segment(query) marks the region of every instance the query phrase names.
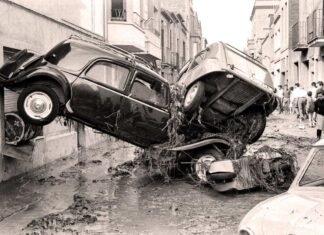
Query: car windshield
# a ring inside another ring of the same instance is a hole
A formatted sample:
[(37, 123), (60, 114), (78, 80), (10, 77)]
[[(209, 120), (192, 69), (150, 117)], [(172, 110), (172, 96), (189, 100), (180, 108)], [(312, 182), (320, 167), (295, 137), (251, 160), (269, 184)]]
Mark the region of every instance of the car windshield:
[(51, 63), (60, 67), (63, 68), (73, 71), (79, 71), (90, 61), (98, 57), (102, 56), (102, 53), (101, 53), (93, 48), (89, 48), (85, 46), (81, 46), (76, 43), (66, 42), (54, 48), (49, 52), (46, 54), (45, 59)]
[(315, 153), (315, 154), (310, 164), (304, 174), (299, 184), (301, 186), (315, 186), (324, 187), (324, 150), (320, 150)]

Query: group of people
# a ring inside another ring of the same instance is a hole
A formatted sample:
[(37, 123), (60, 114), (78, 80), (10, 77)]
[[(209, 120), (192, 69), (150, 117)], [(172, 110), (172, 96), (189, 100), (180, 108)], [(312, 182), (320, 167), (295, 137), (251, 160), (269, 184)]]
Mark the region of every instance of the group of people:
[(324, 128), (324, 90), (322, 81), (321, 81), (311, 83), (311, 88), (307, 91), (301, 87), (299, 83), (297, 83), (293, 86), (288, 88), (288, 85), (279, 85), (275, 92), (278, 98), (278, 105), (279, 113), (285, 113), (296, 114), (300, 124), (299, 125), (300, 128), (304, 128), (303, 120), (309, 119), (308, 120), (309, 127), (317, 127), (316, 134), (317, 138), (320, 139)]

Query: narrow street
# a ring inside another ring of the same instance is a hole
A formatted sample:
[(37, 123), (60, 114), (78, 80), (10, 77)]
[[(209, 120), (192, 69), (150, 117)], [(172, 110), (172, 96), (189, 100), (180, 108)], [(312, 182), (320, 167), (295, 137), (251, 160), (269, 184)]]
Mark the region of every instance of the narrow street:
[[(195, 184), (181, 180), (174, 180), (169, 185), (158, 179), (154, 180), (141, 172), (134, 170), (132, 175), (121, 172), (108, 171), (108, 169), (133, 158), (136, 148), (126, 145), (120, 147), (114, 146), (101, 146), (82, 155), (74, 155), (56, 162), (51, 165), (23, 177), (0, 184), (0, 234), (4, 235), (19, 234), (235, 234), (240, 220), (251, 208), (259, 202), (273, 196), (272, 193), (256, 190), (247, 192), (220, 194), (205, 186)], [(315, 128), (298, 129), (295, 117), (275, 114), (270, 119), (269, 124), (262, 138), (248, 150), (252, 151), (266, 144), (276, 148), (283, 148), (289, 152), (297, 154), (299, 165), (303, 162), (310, 148), (310, 144), (314, 141)]]

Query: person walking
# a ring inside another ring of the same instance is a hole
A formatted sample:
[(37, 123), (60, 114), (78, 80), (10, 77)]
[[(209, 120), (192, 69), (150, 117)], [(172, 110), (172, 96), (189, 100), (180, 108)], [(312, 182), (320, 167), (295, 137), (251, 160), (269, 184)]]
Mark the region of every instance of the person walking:
[(324, 91), (317, 93), (317, 98), (315, 102), (314, 103), (314, 110), (317, 114), (317, 128), (316, 132), (317, 140), (321, 139), (322, 133), (322, 132), (324, 129)]
[(306, 104), (306, 112), (308, 116), (309, 123), (309, 127), (315, 127), (315, 122), (313, 118), (314, 110), (314, 102), (312, 94), (312, 91), (308, 91), (307, 93)]
[(277, 95), (279, 99), (278, 98), (279, 102), (279, 114), (283, 112), (283, 91), (284, 93), (282, 85), (279, 85), (277, 91)]
[(296, 104), (296, 100), (294, 87), (292, 86), (289, 88), (290, 92), (290, 97), (289, 110), (289, 114), (293, 114), (295, 110)]
[(283, 92), (283, 110), (285, 114), (288, 114), (289, 113), (290, 99), (290, 92), (291, 94), (290, 88), (289, 90), (287, 83), (284, 87)]
[(316, 99), (317, 88), (319, 87), (316, 86), (316, 82), (312, 82), (311, 85), (310, 90), (312, 93), (313, 100), (315, 101)]
[(297, 117), (302, 119), (303, 121), (306, 117), (306, 108), (305, 110), (307, 99), (307, 93), (302, 87), (301, 88), (299, 83), (296, 83), (295, 86), (295, 96), (297, 99), (297, 108), (298, 112)]
[(317, 86), (315, 97), (317, 99), (319, 94), (321, 94), (322, 93), (324, 89), (323, 88), (323, 82), (322, 81), (318, 81)]

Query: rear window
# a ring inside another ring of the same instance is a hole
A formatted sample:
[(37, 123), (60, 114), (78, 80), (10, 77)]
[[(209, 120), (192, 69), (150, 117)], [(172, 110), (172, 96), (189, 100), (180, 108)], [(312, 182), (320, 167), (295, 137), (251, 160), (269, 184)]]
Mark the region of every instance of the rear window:
[(257, 80), (260, 79), (263, 81), (262, 79), (267, 75), (267, 70), (263, 68), (263, 67), (259, 62), (255, 61), (247, 55), (236, 49), (227, 45), (226, 45), (225, 49), (226, 53), (227, 63), (228, 64), (234, 65), (234, 69), (236, 69), (240, 71), (250, 78), (253, 78)]
[(62, 68), (63, 68), (74, 71), (79, 71), (90, 61), (98, 57), (100, 57), (101, 53), (97, 52), (91, 48), (92, 49), (89, 53), (89, 48), (72, 43), (64, 43), (52, 49), (45, 57), (45, 59), (49, 62)]
[(205, 59), (207, 54), (207, 50), (204, 50), (202, 51), (196, 55), (188, 70), (190, 70), (194, 68), (198, 65)]

